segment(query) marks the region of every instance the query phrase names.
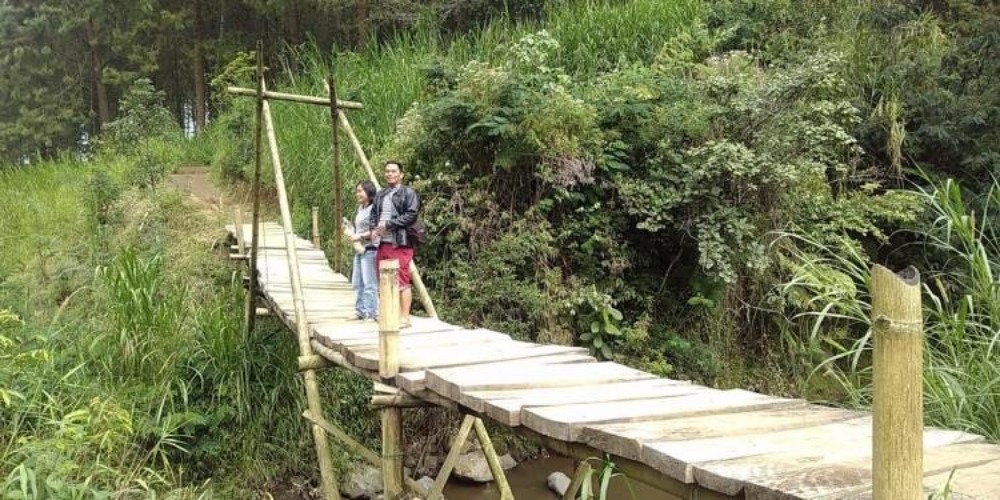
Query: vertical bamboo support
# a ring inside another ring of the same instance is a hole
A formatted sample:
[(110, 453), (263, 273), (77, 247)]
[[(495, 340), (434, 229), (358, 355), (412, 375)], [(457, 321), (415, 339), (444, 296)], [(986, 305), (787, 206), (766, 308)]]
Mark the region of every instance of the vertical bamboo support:
[(343, 273), (343, 241), (344, 237), (341, 222), (343, 215), (343, 205), (342, 196), (343, 190), (339, 148), (338, 120), (337, 116), (338, 112), (336, 82), (334, 77), (330, 76), (327, 80), (327, 91), (330, 99), (332, 155), (334, 186), (334, 270), (339, 273)]
[(922, 353), (923, 344), (921, 294), (919, 272), (911, 266), (896, 274), (877, 264), (871, 271), (872, 321), (874, 333), (873, 369), (873, 496), (875, 500), (918, 500), (922, 498), (923, 450)]
[(242, 207), (236, 206), (234, 210), (234, 225), (236, 229), (236, 235), (238, 251), (239, 255), (246, 255), (246, 247), (243, 228)]
[(398, 340), (400, 325), (400, 292), (398, 280), (399, 266), (399, 260), (392, 259), (380, 262), (379, 270), (379, 374), (384, 379), (394, 377), (398, 372)]
[(251, 244), (249, 266), (249, 280), (246, 303), (245, 320), (247, 336), (254, 331), (256, 319), (256, 296), (258, 284), (258, 269), (259, 225), (262, 145), (263, 111), (263, 55), (262, 42), (258, 40), (257, 45), (257, 66), (256, 70), (257, 82), (255, 138), (255, 161), (252, 194), (253, 209), (252, 214)]
[(477, 418), (474, 421), (474, 428), (491, 472), (496, 482), (501, 494), (501, 500), (513, 500), (514, 498), (498, 456), (494, 448), (491, 440), (481, 419)]
[[(563, 495), (561, 500), (576, 500), (577, 495), (585, 481), (590, 480), (591, 474), (591, 467), (587, 459), (579, 462), (578, 466), (569, 486)], [(588, 495), (588, 498), (592, 498), (592, 495)]]
[(311, 236), (312, 242), (315, 248), (319, 249), (321, 244), (319, 229), (319, 211), (317, 206), (313, 206), (311, 210)]
[[(295, 236), (293, 232), (290, 208), (270, 110), (269, 103), (265, 100), (262, 107), (265, 129), (269, 144), (273, 166), (287, 254), (295, 314), (297, 339), (299, 344), (300, 356), (311, 356), (313, 352), (310, 342), (310, 332), (303, 299)], [(325, 497), (329, 500), (336, 500), (340, 498), (336, 481), (326, 433), (319, 425), (311, 424), (312, 432), (321, 474), (322, 486)], [(324, 419), (315, 370), (310, 368), (303, 371), (309, 412), (318, 418)]]
[[(392, 379), (398, 372), (399, 356), (400, 299), (398, 279), (399, 261), (394, 259), (381, 262), (379, 268), (380, 291), (379, 314), (379, 374), (384, 379)], [(382, 466), (384, 490), (387, 499), (395, 500), (401, 497), (403, 492), (402, 430), (401, 407), (386, 407), (381, 410), (382, 438)]]

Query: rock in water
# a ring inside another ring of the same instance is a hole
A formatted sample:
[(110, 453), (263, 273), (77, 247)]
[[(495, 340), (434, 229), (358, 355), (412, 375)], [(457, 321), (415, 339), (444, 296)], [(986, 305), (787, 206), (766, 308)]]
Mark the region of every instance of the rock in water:
[(484, 454), (477, 450), (472, 452), (461, 455), (456, 464), (453, 473), (456, 477), (467, 480), (480, 483), (486, 483), (493, 480), (492, 474), (490, 470)]
[(373, 466), (365, 464), (359, 464), (349, 472), (344, 483), (341, 488), (341, 494), (353, 500), (375, 498), (379, 493), (383, 491), (383, 480), (381, 470)]
[(423, 476), (417, 480), (417, 484), (424, 488), (425, 491), (429, 491), (433, 487), (434, 483), (434, 479), (428, 476)]
[(571, 483), (571, 478), (561, 472), (552, 472), (547, 479), (547, 483), (549, 488), (560, 496), (564, 495)]

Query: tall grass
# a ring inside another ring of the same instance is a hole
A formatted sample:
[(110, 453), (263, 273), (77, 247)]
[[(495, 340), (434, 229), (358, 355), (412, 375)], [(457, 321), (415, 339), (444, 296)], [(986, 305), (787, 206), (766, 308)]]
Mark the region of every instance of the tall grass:
[[(652, 60), (665, 42), (685, 26), (696, 22), (705, 8), (702, 0), (676, 0), (669, 2), (654, 0), (559, 0), (548, 5), (542, 19), (516, 22), (504, 17), (461, 37), (445, 38), (434, 20), (423, 17), (412, 30), (400, 32), (388, 42), (370, 45), (365, 53), (321, 53), (312, 46), (288, 49), (283, 62), (273, 67), (271, 76), (280, 90), (313, 95), (325, 95), (323, 83), (328, 75), (335, 74), (338, 80), (338, 93), (341, 98), (360, 101), (365, 109), (347, 112), (358, 137), (376, 166), (392, 152), (387, 151), (397, 122), (415, 101), (433, 98), (427, 76), (453, 70), (472, 60), (500, 62), (508, 57), (507, 46), (523, 36), (543, 29), (549, 31), (562, 46), (554, 63), (565, 67), (572, 74), (582, 79), (627, 62)], [(286, 103), (273, 103), (272, 108), (286, 180), (293, 205), (295, 227), (308, 232), (310, 207), (319, 206), (323, 228), (333, 228), (333, 181), (329, 110), (320, 107)], [(366, 177), (346, 140), (342, 140), (340, 148), (345, 181), (344, 200), (352, 200), (353, 185)]]
[[(925, 256), (922, 271), (926, 344), (924, 373), (925, 417), (928, 423), (980, 433), (996, 440), (1000, 439), (1000, 335), (1000, 221), (1000, 183), (994, 181), (985, 195), (970, 200), (963, 197), (962, 188), (951, 179), (920, 190), (930, 217), (927, 224), (913, 230), (919, 252)], [(819, 368), (837, 379), (853, 403), (864, 406), (871, 402), (869, 260), (861, 251), (844, 244), (835, 248), (803, 235), (796, 235), (797, 250), (793, 251), (795, 271), (793, 278), (783, 286), (783, 293), (808, 312), (799, 315), (809, 323), (807, 343), (833, 353)]]

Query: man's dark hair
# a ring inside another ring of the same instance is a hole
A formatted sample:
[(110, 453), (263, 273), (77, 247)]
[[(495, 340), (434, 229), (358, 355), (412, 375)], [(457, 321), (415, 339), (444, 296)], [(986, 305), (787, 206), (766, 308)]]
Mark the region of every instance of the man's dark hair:
[(369, 204), (374, 202), (377, 191), (375, 184), (370, 180), (366, 180), (358, 184), (367, 195), (368, 200)]
[(399, 168), (400, 172), (404, 172), (404, 167), (402, 162), (398, 160), (390, 159), (391, 160), (386, 160), (383, 165), (383, 168), (391, 164), (395, 164)]

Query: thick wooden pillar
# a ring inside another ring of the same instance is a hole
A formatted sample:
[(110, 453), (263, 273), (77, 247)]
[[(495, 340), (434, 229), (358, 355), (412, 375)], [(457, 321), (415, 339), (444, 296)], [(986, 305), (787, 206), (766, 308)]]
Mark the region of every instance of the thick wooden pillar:
[[(387, 260), (380, 263), (379, 271), (379, 375), (385, 380), (390, 381), (398, 374), (399, 366), (400, 292), (398, 283), (399, 265), (398, 260)], [(382, 467), (385, 499), (394, 500), (401, 498), (403, 494), (403, 444), (401, 407), (389, 406), (381, 408), (382, 442)]]

